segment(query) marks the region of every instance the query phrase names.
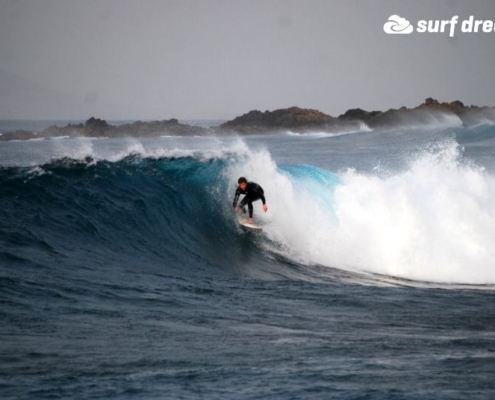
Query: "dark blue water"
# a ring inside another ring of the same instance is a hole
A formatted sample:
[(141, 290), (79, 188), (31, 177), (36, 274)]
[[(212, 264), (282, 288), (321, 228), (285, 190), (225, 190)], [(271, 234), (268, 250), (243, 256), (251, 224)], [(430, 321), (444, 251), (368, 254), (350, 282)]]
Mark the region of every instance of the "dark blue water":
[[(0, 394), (3, 399), (103, 398), (252, 399), (490, 399), (495, 397), (495, 276), (493, 272), (494, 236), (493, 127), (483, 126), (468, 131), (461, 128), (432, 131), (363, 132), (344, 136), (296, 137), (284, 134), (237, 139), (71, 140), (0, 143)], [(261, 235), (240, 229), (230, 209), (237, 176), (243, 172), (265, 188), (269, 210), (265, 216), (257, 204), (254, 215), (265, 228)], [(395, 217), (389, 222), (386, 211)]]

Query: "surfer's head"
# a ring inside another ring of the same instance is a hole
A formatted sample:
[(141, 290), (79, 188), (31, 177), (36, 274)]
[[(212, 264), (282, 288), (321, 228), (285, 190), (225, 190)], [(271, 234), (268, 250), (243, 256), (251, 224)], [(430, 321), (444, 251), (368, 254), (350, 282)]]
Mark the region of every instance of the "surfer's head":
[(240, 177), (238, 180), (239, 187), (243, 190), (245, 190), (245, 189), (247, 185), (247, 179), (244, 177)]

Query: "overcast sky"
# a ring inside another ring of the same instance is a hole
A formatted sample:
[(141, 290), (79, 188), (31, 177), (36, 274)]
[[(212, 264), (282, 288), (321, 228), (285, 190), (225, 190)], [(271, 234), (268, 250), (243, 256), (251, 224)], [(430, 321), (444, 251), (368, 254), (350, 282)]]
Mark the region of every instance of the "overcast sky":
[(351, 107), (370, 110), (417, 106), (428, 96), (444, 101), (460, 100), (467, 104), (495, 106), (495, 33), (461, 33), (459, 25), (452, 39), (448, 33), (413, 33), (409, 35), (387, 35), (382, 28), (389, 17), (396, 14), (409, 20), (414, 27), (419, 20), (450, 19), (457, 14), (460, 21), (470, 18), (495, 20), (495, 0), (354, 1), (350, 0), (185, 0), (0, 0), (0, 119), (85, 119), (92, 116), (108, 119), (229, 119), (253, 109), (270, 110), (296, 105), (305, 108), (316, 108), (335, 117)]

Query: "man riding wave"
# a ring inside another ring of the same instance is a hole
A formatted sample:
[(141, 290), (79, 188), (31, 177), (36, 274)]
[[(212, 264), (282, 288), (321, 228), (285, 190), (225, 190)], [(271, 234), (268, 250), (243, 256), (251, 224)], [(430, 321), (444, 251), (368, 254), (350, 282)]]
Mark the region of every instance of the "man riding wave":
[[(263, 209), (266, 213), (268, 209), (264, 195), (264, 191), (261, 186), (254, 182), (248, 182), (245, 177), (241, 177), (237, 180), (239, 185), (235, 193), (235, 197), (233, 202), (233, 206), (237, 212), (241, 209), (245, 210), (243, 206), (248, 205), (249, 217), (248, 221), (249, 225), (254, 223), (253, 214), (253, 207), (252, 202), (259, 200), (261, 200), (263, 205)], [(237, 203), (239, 198), (241, 194), (244, 194), (245, 196), (238, 205)]]

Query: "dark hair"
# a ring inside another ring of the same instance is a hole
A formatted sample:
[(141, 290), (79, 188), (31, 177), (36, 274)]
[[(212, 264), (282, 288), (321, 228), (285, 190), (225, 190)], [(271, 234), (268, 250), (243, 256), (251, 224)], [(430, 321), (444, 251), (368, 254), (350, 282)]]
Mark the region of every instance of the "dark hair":
[(238, 184), (243, 183), (247, 183), (247, 179), (244, 177), (240, 177), (238, 180)]

